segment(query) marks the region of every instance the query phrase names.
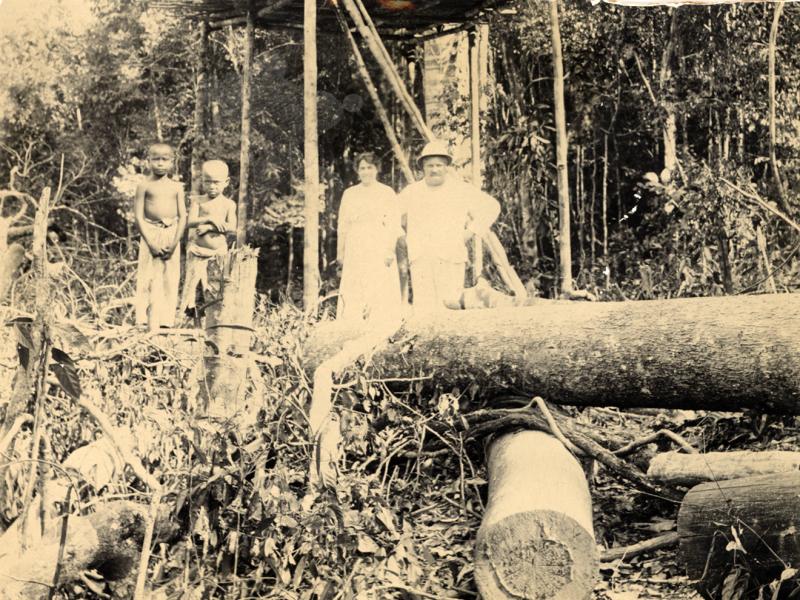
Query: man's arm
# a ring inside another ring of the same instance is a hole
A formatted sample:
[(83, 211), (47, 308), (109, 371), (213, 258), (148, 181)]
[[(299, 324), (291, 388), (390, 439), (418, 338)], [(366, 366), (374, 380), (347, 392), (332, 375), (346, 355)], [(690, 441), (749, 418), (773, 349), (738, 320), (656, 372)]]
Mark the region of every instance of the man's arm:
[(507, 255), (499, 239), (491, 228), (498, 217), (500, 212), (500, 205), (498, 201), (489, 195), (477, 189), (477, 193), (470, 211), (470, 221), (467, 227), (471, 232), (479, 236), (484, 242), (492, 258), (505, 285), (513, 292), (516, 297), (521, 299), (527, 297), (527, 291), (513, 267), (508, 260)]
[(470, 202), (468, 209), (469, 220), (467, 224), (467, 229), (475, 235), (482, 236), (489, 231), (499, 216), (501, 208), (499, 202), (491, 196), (473, 187), (474, 192), (468, 195)]

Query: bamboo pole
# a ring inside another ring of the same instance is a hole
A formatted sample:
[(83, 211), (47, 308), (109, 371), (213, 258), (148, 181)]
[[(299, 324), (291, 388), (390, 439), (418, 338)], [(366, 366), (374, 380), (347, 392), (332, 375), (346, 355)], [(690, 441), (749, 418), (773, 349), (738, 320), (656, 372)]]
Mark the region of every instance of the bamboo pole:
[(199, 32), (199, 50), (196, 57), (195, 94), (195, 102), (193, 126), (193, 135), (191, 161), (191, 188), (193, 194), (199, 195), (201, 190), (200, 182), (201, 174), (202, 157), (199, 147), (199, 143), (205, 134), (205, 113), (208, 90), (207, 86), (208, 54), (209, 46), (208, 25), (207, 21), (201, 21)]
[(561, 285), (561, 294), (571, 291), (573, 286), (571, 256), (569, 188), (567, 166), (568, 139), (567, 135), (564, 96), (564, 78), (561, 39), (559, 27), (558, 0), (550, 0), (550, 13), (552, 46), (554, 69), (554, 92), (555, 118), (557, 134), (557, 142), (556, 146), (559, 206), (559, 250)]
[(317, 43), (316, 39), (317, 19), (316, 0), (304, 0), (304, 169), (305, 173), (304, 240), (304, 304), (306, 312), (311, 313), (316, 311), (319, 292), (318, 238), (319, 224), (319, 169), (318, 144), (317, 83)]
[[(482, 188), (482, 183), (480, 141), (480, 81), (479, 32), (476, 27), (469, 32), (469, 67), (470, 89), (470, 121), (471, 143), (471, 165), (472, 183), (478, 189)], [(472, 281), (476, 284), (483, 271), (483, 249), (481, 240), (479, 236), (472, 237), (473, 252)]]
[[(398, 74), (369, 17), (359, 0), (342, 0), (342, 3), (353, 21), (359, 33), (366, 42), (369, 50), (382, 70), (390, 85), (422, 136), (429, 141), (435, 137), (425, 122), (419, 109), (414, 102)], [(355, 3), (359, 2), (361, 10)]]
[(244, 246), (246, 242), (246, 228), (249, 199), (250, 149), (250, 140), (251, 118), (250, 118), (254, 36), (254, 17), (253, 0), (249, 4), (247, 15), (243, 71), (241, 89), (241, 131), (240, 154), (240, 169), (237, 214), (237, 224), (236, 239), (238, 248)]
[(346, 22), (340, 7), (336, 5), (336, 15), (342, 29), (349, 42), (359, 73), (393, 150), (396, 159), (399, 164), (408, 183), (412, 183), (415, 179), (407, 157), (400, 144), (385, 108), (381, 101), (374, 83), (370, 75), (362, 55), (354, 38)]

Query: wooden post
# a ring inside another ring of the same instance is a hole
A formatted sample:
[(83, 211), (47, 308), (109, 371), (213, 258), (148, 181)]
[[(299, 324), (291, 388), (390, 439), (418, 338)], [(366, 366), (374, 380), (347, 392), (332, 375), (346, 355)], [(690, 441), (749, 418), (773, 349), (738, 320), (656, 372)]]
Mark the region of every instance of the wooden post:
[(208, 68), (208, 56), (209, 42), (207, 21), (203, 20), (200, 24), (199, 35), (199, 50), (196, 56), (195, 99), (191, 164), (191, 189), (193, 195), (199, 195), (201, 191), (201, 170), (203, 158), (200, 147), (206, 133), (205, 126), (205, 112), (207, 100), (208, 82), (207, 72)]
[(304, 305), (307, 312), (312, 313), (316, 311), (319, 292), (319, 267), (318, 263), (319, 229), (319, 177), (317, 105), (317, 52), (316, 35), (317, 9), (315, 0), (304, 0), (304, 168), (305, 172), (304, 243)]
[[(480, 144), (480, 98), (481, 90), (480, 83), (479, 30), (475, 28), (469, 32), (469, 67), (470, 89), (471, 172), (473, 185), (478, 189), (482, 188), (482, 182)], [(473, 236), (472, 242), (473, 246), (473, 263), (472, 276), (473, 284), (477, 282), (483, 271), (483, 247), (479, 236)]]
[(241, 89), (241, 130), (240, 153), (240, 170), (237, 215), (237, 224), (236, 239), (238, 247), (242, 247), (246, 242), (246, 227), (247, 223), (250, 161), (250, 129), (251, 87), (253, 63), (254, 29), (254, 9), (252, 0), (247, 10), (246, 32), (244, 52), (244, 60)]
[(475, 560), (475, 579), (483, 600), (538, 599), (585, 600), (591, 596), (597, 567), (597, 552), (593, 531), (591, 498), (585, 476), (579, 463), (556, 438), (540, 431), (523, 431), (502, 436), (492, 443), (488, 454), (489, 498), (486, 511), (476, 539)]
[(550, 0), (550, 13), (552, 46), (554, 69), (554, 98), (557, 141), (556, 145), (559, 206), (559, 252), (561, 279), (561, 294), (570, 292), (573, 288), (571, 257), (569, 189), (567, 163), (568, 141), (566, 129), (566, 122), (564, 96), (564, 79), (561, 40), (559, 27), (558, 0)]

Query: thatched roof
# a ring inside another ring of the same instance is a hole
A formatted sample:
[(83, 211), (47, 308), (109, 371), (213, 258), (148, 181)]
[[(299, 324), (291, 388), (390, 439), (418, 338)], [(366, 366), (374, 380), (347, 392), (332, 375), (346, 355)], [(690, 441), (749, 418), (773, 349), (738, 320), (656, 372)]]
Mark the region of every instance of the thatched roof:
[[(477, 19), (487, 12), (512, 4), (511, 0), (362, 0), (380, 32), (396, 35), (407, 35), (431, 33), (448, 29)], [(190, 18), (207, 19), (212, 28), (244, 23), (249, 0), (157, 0), (156, 4), (161, 7), (176, 11)], [(303, 0), (253, 0), (256, 26), (267, 28), (272, 27), (303, 28)], [(332, 0), (318, 0), (318, 24), (321, 31), (338, 30)]]

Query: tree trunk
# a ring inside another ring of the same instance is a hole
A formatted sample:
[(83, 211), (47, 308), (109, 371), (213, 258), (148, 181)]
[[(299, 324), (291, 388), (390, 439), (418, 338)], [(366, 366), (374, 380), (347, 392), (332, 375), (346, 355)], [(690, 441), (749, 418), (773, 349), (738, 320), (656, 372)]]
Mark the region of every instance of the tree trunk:
[(203, 159), (202, 153), (205, 137), (207, 133), (205, 125), (206, 119), (206, 110), (208, 91), (208, 80), (207, 76), (208, 66), (209, 38), (208, 25), (206, 21), (201, 21), (198, 35), (199, 37), (195, 61), (195, 101), (192, 130), (191, 171), (191, 190), (193, 194), (200, 194), (201, 186), (201, 171)]
[(246, 231), (249, 201), (249, 187), (250, 165), (251, 96), (253, 61), (255, 7), (252, 0), (248, 6), (247, 15), (241, 87), (241, 119), (240, 142), (240, 165), (237, 216), (236, 241), (239, 248), (243, 247), (246, 243)]
[(483, 600), (533, 599), (578, 600), (591, 597), (598, 560), (593, 531), (591, 499), (584, 474), (579, 463), (558, 440), (547, 434), (536, 431), (524, 431), (505, 435), (493, 442), (488, 453), (489, 500), (480, 529), (477, 534), (475, 556), (475, 579)]
[(661, 104), (664, 111), (663, 136), (664, 156), (664, 168), (669, 175), (674, 171), (678, 163), (677, 154), (677, 131), (675, 107), (672, 97), (673, 93), (671, 61), (674, 48), (676, 44), (678, 24), (678, 7), (674, 7), (672, 11), (668, 41), (664, 48), (659, 79), (659, 87), (661, 98)]
[(795, 472), (800, 470), (800, 452), (782, 451), (765, 451), (761, 452), (745, 451), (732, 451), (728, 452), (712, 452), (701, 454), (689, 454), (674, 452), (667, 452), (656, 455), (651, 461), (647, 475), (656, 481), (670, 485), (693, 486), (704, 482), (729, 480), (749, 476)]
[[(509, 390), (538, 396), (562, 404), (726, 410), (757, 409), (761, 411), (800, 414), (800, 318), (800, 297), (787, 294), (599, 303), (538, 300), (528, 307), (467, 311), (448, 311), (435, 315), (417, 317), (407, 322), (403, 331), (374, 354), (370, 370), (380, 377), (427, 376), (429, 385), (445, 382), (488, 398)], [(313, 331), (306, 345), (306, 368), (311, 372), (320, 362), (363, 333), (339, 322), (321, 324)]]
[[(767, 285), (767, 290), (773, 294), (778, 293), (773, 274), (773, 269), (770, 262), (766, 239), (762, 228), (760, 224), (755, 227), (756, 233), (756, 239), (758, 248), (763, 264), (764, 273), (763, 277)], [(2, 291), (2, 287), (0, 287), (0, 292)]]
[(773, 19), (770, 31), (768, 49), (768, 66), (769, 126), (769, 145), (770, 163), (774, 181), (776, 186), (778, 203), (784, 212), (789, 212), (790, 209), (786, 200), (785, 188), (778, 165), (775, 148), (777, 135), (776, 130), (776, 51), (779, 22), (784, 6), (784, 0), (779, 0), (775, 5)]
[(319, 162), (317, 96), (317, 3), (313, 0), (304, 0), (304, 159), (304, 171), (305, 175), (304, 196), (304, 251), (303, 260), (304, 308), (309, 314), (317, 311), (320, 281), (319, 266)]
[[(480, 99), (481, 91), (479, 45), (479, 36), (480, 30), (476, 27), (469, 32), (469, 71), (470, 93), (470, 123), (471, 173), (472, 183), (477, 189), (482, 189), (482, 171), (480, 133)], [(483, 273), (483, 248), (481, 238), (475, 235), (472, 240), (472, 284), (476, 283)]]
[(258, 251), (245, 247), (231, 252), (225, 257), (218, 301), (209, 306), (206, 322), (207, 341), (211, 343), (213, 354), (204, 358), (205, 381), (200, 385), (200, 394), (207, 406), (208, 414), (230, 416), (242, 407), (246, 374), (251, 362), (250, 353), (255, 295)]
[(739, 568), (750, 575), (749, 587), (754, 588), (756, 583), (766, 584), (778, 577), (787, 565), (797, 566), (800, 554), (800, 473), (792, 473), (779, 476), (767, 475), (700, 484), (689, 491), (681, 505), (678, 516), (678, 531), (680, 538), (680, 553), (687, 570), (688, 577), (696, 582), (697, 587), (706, 597), (719, 597), (719, 588), (732, 569)]
[(559, 206), (559, 258), (561, 281), (560, 290), (562, 294), (571, 291), (573, 286), (571, 256), (569, 187), (567, 165), (568, 141), (566, 129), (566, 120), (564, 96), (564, 79), (561, 40), (559, 25), (558, 6), (558, 0), (550, 0), (550, 15), (552, 46), (554, 70), (554, 95), (556, 134), (556, 154)]

